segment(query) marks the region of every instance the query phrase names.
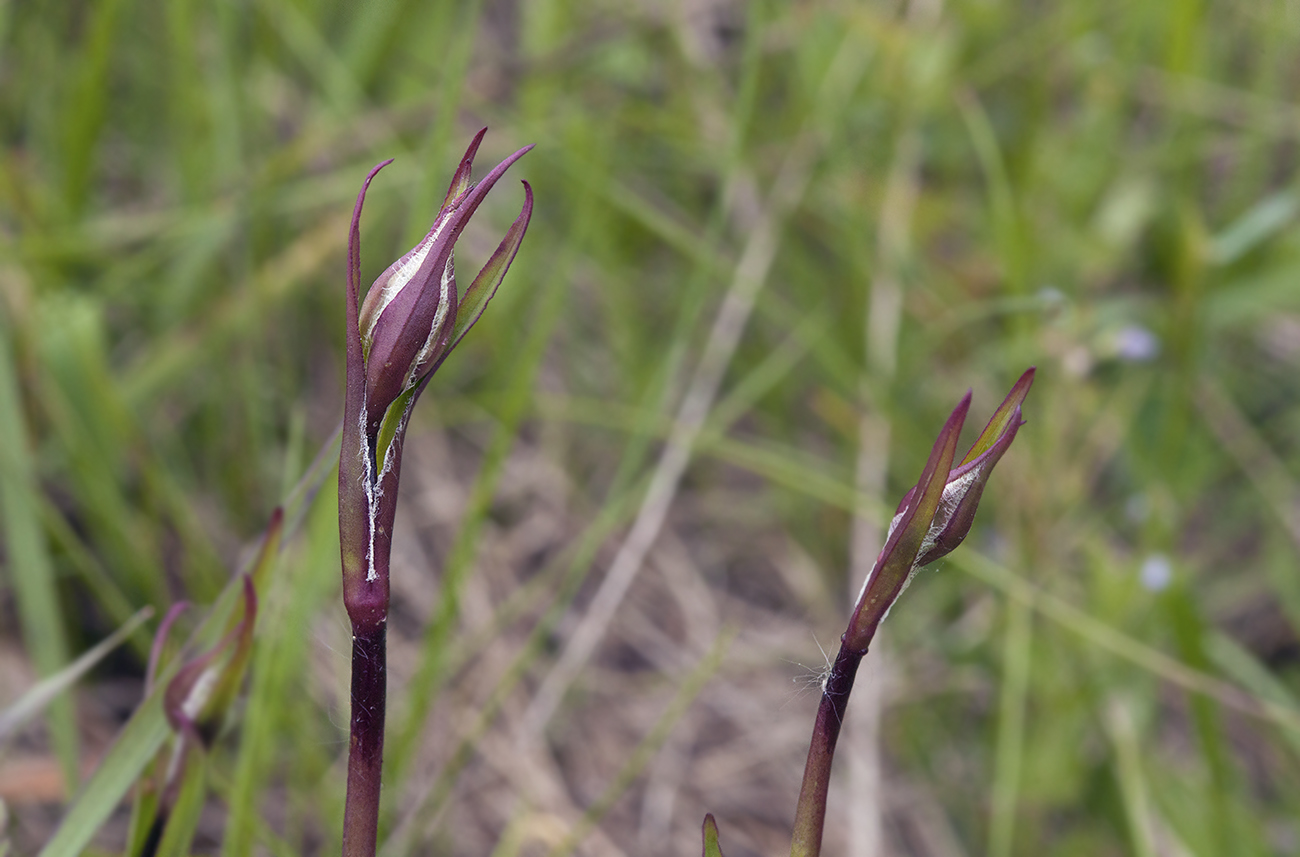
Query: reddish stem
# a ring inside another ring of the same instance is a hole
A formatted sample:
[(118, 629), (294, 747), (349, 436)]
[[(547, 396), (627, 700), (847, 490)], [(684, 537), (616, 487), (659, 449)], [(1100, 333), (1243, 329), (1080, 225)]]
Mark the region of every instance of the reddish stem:
[(359, 632), (353, 637), (351, 734), (342, 851), (343, 857), (372, 857), (376, 852), (382, 767), (386, 697), (386, 625), (381, 623), (377, 627)]
[(833, 756), (858, 668), (867, 650), (849, 651), (842, 644), (824, 688), (815, 722), (794, 824), (791, 857), (816, 857), (820, 852)]

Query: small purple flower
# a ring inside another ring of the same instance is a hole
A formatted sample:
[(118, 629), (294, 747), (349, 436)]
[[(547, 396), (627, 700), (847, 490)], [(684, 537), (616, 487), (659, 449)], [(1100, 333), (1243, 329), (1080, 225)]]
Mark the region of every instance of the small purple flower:
[(1160, 339), (1147, 328), (1137, 324), (1129, 324), (1121, 328), (1114, 336), (1114, 354), (1120, 361), (1136, 363), (1150, 362), (1160, 355)]
[(1139, 572), (1139, 579), (1143, 586), (1149, 591), (1158, 593), (1168, 588), (1173, 578), (1173, 567), (1169, 557), (1161, 553), (1154, 553), (1147, 556), (1142, 563)]

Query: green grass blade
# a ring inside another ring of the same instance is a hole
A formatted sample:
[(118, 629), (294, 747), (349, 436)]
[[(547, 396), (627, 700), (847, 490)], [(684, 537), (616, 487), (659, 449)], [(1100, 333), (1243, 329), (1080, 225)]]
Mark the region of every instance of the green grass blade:
[(228, 813), (221, 853), (227, 857), (241, 857), (252, 852), (259, 837), (261, 810), (259, 800), (277, 772), (294, 767), (294, 760), (286, 757), (297, 744), (291, 740), (298, 732), (291, 727), (297, 701), (304, 701), (303, 677), (308, 674), (312, 640), (302, 633), (338, 593), (337, 559), (338, 553), (337, 497), (327, 490), (307, 512), (307, 525), (301, 541), (304, 549), (283, 560), (263, 600), (262, 615), (258, 625), (248, 698), (240, 731), (241, 738), (231, 782), (225, 796)]
[(152, 608), (146, 607), (137, 612), (127, 623), (57, 673), (46, 678), (30, 689), (18, 700), (0, 711), (0, 745), (30, 719), (34, 717), (71, 687), (115, 648), (123, 642), (145, 621), (153, 615)]
[(161, 683), (159, 688), (138, 708), (121, 732), (93, 775), (85, 784), (61, 822), (57, 831), (39, 852), (39, 857), (78, 857), (94, 837), (99, 829), (119, 805), (171, 733), (163, 713), (161, 687), (166, 686)]
[(106, 0), (88, 11), (84, 29), (84, 43), (67, 58), (72, 62), (73, 78), (71, 97), (65, 103), (63, 146), (64, 201), (69, 211), (77, 215), (85, 208), (91, 193), (96, 153), (108, 113), (109, 89), (111, 78), (107, 71), (114, 52), (118, 23), (126, 4), (125, 0)]
[(1029, 690), (1033, 627), (1030, 607), (1019, 600), (1009, 599), (1006, 634), (1003, 652), (1003, 671), (996, 744), (996, 763), (994, 777), (990, 790), (991, 806), (988, 853), (992, 857), (1008, 857), (1012, 853), (1022, 773), (1027, 698)]
[[(32, 448), (24, 421), (26, 411), (21, 401), (7, 322), (0, 317), (0, 504), (4, 541), (6, 548), (6, 571), (14, 591), (25, 645), (39, 674), (49, 678), (61, 673), (68, 661), (69, 645), (55, 585), (53, 568), (39, 514), (43, 501), (33, 467)], [(70, 787), (79, 780), (79, 742), (72, 700), (62, 696), (54, 700), (48, 722), (66, 782)]]
[(207, 794), (207, 780), (210, 761), (207, 753), (197, 748), (189, 748), (181, 765), (181, 781), (177, 797), (168, 817), (155, 857), (188, 857)]
[[(92, 775), (82, 786), (65, 813), (55, 833), (39, 852), (39, 857), (77, 857), (84, 849), (138, 781), (169, 735), (173, 734), (163, 712), (163, 697), (169, 678), (180, 664), (174, 662), (158, 676), (152, 693), (140, 704), (122, 729)], [(220, 635), (242, 590), (240, 577), (235, 576), (190, 639), (189, 646), (199, 649), (211, 647)]]
[(1105, 712), (1105, 721), (1117, 758), (1117, 776), (1127, 818), (1134, 857), (1155, 857), (1153, 819), (1148, 786), (1141, 767), (1140, 738), (1130, 705), (1118, 697), (1110, 700)]

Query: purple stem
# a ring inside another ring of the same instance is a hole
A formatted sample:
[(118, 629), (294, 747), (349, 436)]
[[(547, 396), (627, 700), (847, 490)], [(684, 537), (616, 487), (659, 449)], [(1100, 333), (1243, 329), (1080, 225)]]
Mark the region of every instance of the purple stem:
[(351, 696), (352, 700), (351, 733), (342, 851), (343, 857), (373, 857), (376, 851), (381, 783), (386, 697), (386, 623), (358, 633), (353, 637)]
[(850, 651), (842, 644), (824, 688), (815, 722), (794, 824), (791, 857), (816, 857), (820, 852), (833, 757), (849, 698), (860, 663), (867, 650)]

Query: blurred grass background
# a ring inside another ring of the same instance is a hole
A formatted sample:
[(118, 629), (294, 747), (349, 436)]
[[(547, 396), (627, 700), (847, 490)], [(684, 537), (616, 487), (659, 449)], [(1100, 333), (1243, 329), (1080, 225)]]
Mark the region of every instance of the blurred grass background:
[[(369, 166), (397, 157), (373, 187), (363, 226), (363, 273), (372, 278), (423, 233), (471, 133), (490, 125), (478, 170), (525, 143), (538, 145), (510, 174), (534, 184), (538, 211), (501, 293), (418, 407), (408, 447), (395, 556), (385, 854), (691, 854), (705, 810), (716, 813), (728, 855), (778, 854), (786, 847), (825, 647), (832, 652), (893, 505), (916, 477), (943, 418), (969, 386), (980, 425), (1026, 365), (1040, 367), (1019, 439), (997, 470), (972, 538), (902, 599), (860, 678), (832, 793), (827, 853), (909, 855), (1300, 854), (1300, 449), (1300, 260), (1294, 3), (792, 3), (685, 0), (675, 3), (108, 0), (0, 4), (0, 465), (4, 560), (0, 589), (0, 707), (120, 625), (140, 606), (213, 601), (248, 544), (330, 438), (341, 412), (344, 249), (351, 202)], [(337, 849), (346, 738), (347, 624), (338, 603), (337, 521), (328, 477), (266, 592), (248, 700), (217, 752), (195, 854), (319, 854)], [(150, 636), (144, 631), (69, 698), (0, 750), (0, 785), (15, 853), (35, 853), (137, 699)], [(496, 190), (460, 246), (462, 277), (489, 254), (523, 196), (512, 180)], [(124, 809), (96, 837), (96, 853), (121, 853)], [(627, 595), (601, 580), (622, 562)], [(642, 562), (625, 538), (646, 533)]]

